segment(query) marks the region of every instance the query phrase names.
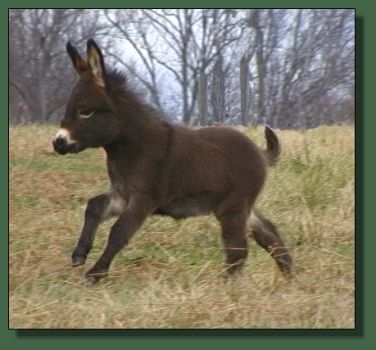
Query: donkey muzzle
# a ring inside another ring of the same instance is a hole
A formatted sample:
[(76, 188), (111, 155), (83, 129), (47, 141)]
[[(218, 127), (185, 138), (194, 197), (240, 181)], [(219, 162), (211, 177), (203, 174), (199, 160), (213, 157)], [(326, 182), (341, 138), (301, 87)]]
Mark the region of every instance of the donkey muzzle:
[(77, 153), (83, 150), (85, 148), (84, 147), (77, 143), (69, 143), (65, 138), (61, 137), (57, 137), (52, 142), (54, 150), (60, 155), (64, 155), (68, 153)]
[(75, 153), (79, 152), (85, 148), (81, 146), (76, 142), (76, 141), (71, 138), (70, 133), (68, 130), (61, 128), (56, 135), (52, 142), (54, 150), (59, 154), (64, 155), (68, 153)]
[(69, 152), (69, 148), (71, 147), (68, 143), (66, 139), (64, 137), (58, 136), (52, 142), (54, 150), (59, 154), (64, 155)]

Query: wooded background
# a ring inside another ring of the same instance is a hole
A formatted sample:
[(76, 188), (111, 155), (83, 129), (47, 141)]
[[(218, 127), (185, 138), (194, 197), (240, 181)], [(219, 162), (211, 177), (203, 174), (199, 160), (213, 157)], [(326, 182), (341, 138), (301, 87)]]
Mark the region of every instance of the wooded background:
[(351, 9), (242, 9), (150, 9), (138, 10), (14, 9), (9, 11), (9, 114), (11, 124), (30, 122), (57, 122), (62, 118), (65, 105), (76, 76), (65, 50), (68, 39), (84, 53), (86, 40), (94, 37), (104, 52), (106, 64), (126, 71), (130, 82), (150, 104), (158, 108), (166, 119), (187, 124), (209, 125), (213, 123), (252, 125), (263, 123), (280, 128), (310, 128), (321, 124), (346, 123), (354, 121), (355, 78), (354, 69), (355, 41), (355, 11)]

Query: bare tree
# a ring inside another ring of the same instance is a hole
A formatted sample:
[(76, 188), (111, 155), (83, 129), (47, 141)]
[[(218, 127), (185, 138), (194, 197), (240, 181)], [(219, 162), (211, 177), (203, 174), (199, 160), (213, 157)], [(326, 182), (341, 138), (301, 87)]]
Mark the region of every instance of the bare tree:
[(212, 75), (211, 92), (210, 100), (211, 100), (212, 111), (213, 121), (216, 122), (223, 123), (225, 118), (226, 110), (225, 87), (225, 78), (224, 63), (223, 56), (219, 55), (213, 69)]
[[(282, 87), (283, 103), (278, 111), (279, 124), (283, 124), (283, 120), (288, 120), (291, 113), (295, 114), (297, 126), (312, 126), (321, 122), (320, 118), (324, 117), (322, 111), (322, 102), (327, 96), (332, 95), (335, 88), (338, 92), (337, 103), (341, 101), (340, 91), (349, 83), (354, 85), (354, 74), (353, 57), (354, 53), (353, 38), (353, 20), (351, 11), (343, 10), (299, 10), (296, 16), (293, 45), (289, 50), (291, 54), (284, 68), (284, 77)], [(346, 22), (349, 27), (347, 31), (344, 26)]]
[[(67, 40), (78, 37), (82, 40), (94, 35), (98, 31), (98, 27), (93, 25), (97, 22), (93, 17), (94, 13), (88, 14), (81, 10), (63, 9), (59, 10), (37, 9), (33, 10), (15, 9), (10, 11), (9, 18), (9, 33), (10, 39), (9, 52), (10, 72), (9, 77), (11, 122), (25, 122), (48, 121), (60, 118), (61, 107), (65, 104), (73, 74), (66, 70), (67, 58), (65, 54), (65, 44)], [(80, 23), (85, 23), (84, 27)]]
[(160, 9), (128, 10), (17, 9), (9, 11), (9, 53), (10, 71), (9, 88), (10, 120), (15, 123), (19, 122), (52, 121), (59, 119), (74, 75), (65, 69), (68, 59), (65, 53), (65, 44), (68, 39), (79, 46), (91, 37), (95, 37), (113, 61), (122, 66), (147, 95), (149, 101), (171, 119), (180, 120), (187, 124), (199, 122), (205, 124), (214, 121), (247, 125), (262, 122), (277, 127), (310, 127), (323, 123), (353, 119), (354, 93), (354, 11), (347, 9), (302, 9), (298, 10), (276, 9), (233, 10), (223, 9)]
[(160, 94), (157, 84), (156, 72), (160, 68), (169, 73), (175, 83), (180, 86), (182, 105), (182, 119), (184, 123), (189, 123), (196, 108), (199, 86), (199, 76), (213, 66), (221, 52), (239, 37), (240, 33), (235, 22), (232, 18), (233, 13), (229, 10), (221, 10), (217, 9), (209, 10), (178, 9), (174, 10), (150, 10), (126, 11), (105, 11), (105, 15), (111, 26), (115, 28), (133, 48), (144, 65), (148, 78), (143, 77), (132, 69), (119, 57), (119, 62), (128, 68), (144, 85), (153, 97), (153, 101), (157, 107), (162, 108)]
[[(329, 96), (336, 99), (339, 104), (342, 98), (346, 98), (342, 92), (349, 84), (354, 86), (354, 69), (353, 65), (354, 45), (354, 12), (350, 10), (250, 10), (248, 17), (248, 24), (251, 30), (249, 35), (253, 38), (255, 46), (255, 56), (250, 61), (250, 73), (249, 78), (257, 85), (254, 94), (258, 101), (249, 112), (261, 122), (267, 122), (280, 127), (309, 127), (324, 121), (319, 118), (326, 118), (323, 112), (322, 103)], [(334, 88), (338, 90), (337, 97), (333, 92)]]

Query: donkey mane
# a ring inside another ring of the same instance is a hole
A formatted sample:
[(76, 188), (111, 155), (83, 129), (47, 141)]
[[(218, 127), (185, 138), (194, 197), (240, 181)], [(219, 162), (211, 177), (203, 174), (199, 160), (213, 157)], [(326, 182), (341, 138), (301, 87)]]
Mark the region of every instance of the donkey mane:
[(116, 68), (106, 71), (106, 80), (107, 84), (106, 86), (107, 90), (110, 95), (115, 97), (120, 96), (129, 101), (129, 103), (136, 103), (145, 115), (141, 115), (137, 117), (142, 117), (146, 115), (152, 118), (170, 124), (164, 117), (161, 112), (151, 105), (151, 104), (144, 101), (144, 97), (142, 92), (138, 92), (132, 87), (130, 82), (126, 74), (122, 71)]
[(128, 84), (128, 79), (125, 73), (121, 70), (117, 68), (112, 68), (114, 69), (106, 69), (106, 79), (111, 82), (118, 85), (126, 86), (127, 82)]

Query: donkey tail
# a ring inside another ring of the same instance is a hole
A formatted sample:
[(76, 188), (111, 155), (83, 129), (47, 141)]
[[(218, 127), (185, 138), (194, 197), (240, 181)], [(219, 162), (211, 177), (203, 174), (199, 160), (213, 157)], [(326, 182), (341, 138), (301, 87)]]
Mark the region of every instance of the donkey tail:
[(272, 166), (276, 164), (279, 156), (281, 152), (281, 147), (277, 136), (275, 132), (267, 125), (265, 125), (265, 136), (267, 144), (267, 147), (265, 151), (264, 149), (264, 153), (266, 157), (268, 165)]

